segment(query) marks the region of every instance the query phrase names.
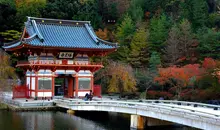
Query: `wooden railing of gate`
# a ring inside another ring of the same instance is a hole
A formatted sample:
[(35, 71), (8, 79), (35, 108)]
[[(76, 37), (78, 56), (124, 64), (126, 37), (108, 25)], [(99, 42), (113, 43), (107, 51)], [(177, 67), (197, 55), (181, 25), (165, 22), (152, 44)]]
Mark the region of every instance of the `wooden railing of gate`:
[(13, 89), (13, 98), (12, 96), (13, 99), (18, 98), (30, 98), (30, 91), (28, 85), (18, 85), (20, 86), (15, 86)]

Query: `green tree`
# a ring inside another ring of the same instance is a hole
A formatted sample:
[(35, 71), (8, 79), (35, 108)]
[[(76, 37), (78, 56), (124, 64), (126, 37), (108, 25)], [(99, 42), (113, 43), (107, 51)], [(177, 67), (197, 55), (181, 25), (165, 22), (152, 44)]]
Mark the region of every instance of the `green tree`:
[(71, 20), (74, 16), (75, 15), (76, 15), (78, 11), (81, 6), (80, 5), (80, 1), (78, 0), (48, 0), (46, 5), (44, 9), (42, 9), (42, 17), (49, 18), (67, 19)]
[(164, 14), (159, 17), (153, 17), (150, 21), (150, 36), (149, 38), (151, 51), (160, 51), (163, 46), (164, 48), (164, 44), (168, 35), (167, 36), (169, 27), (168, 24), (169, 23), (166, 16), (166, 14), (165, 16)]
[(117, 7), (118, 3), (117, 2), (113, 2), (109, 4), (106, 4), (105, 0), (98, 0), (98, 12), (100, 16), (101, 14), (103, 21), (107, 22), (106, 23), (110, 21), (108, 20), (115, 20), (116, 23), (117, 19), (118, 21), (119, 15)]
[(192, 0), (192, 13), (193, 13), (192, 17), (192, 21), (191, 21), (193, 25), (194, 28), (197, 29), (206, 25), (208, 18), (208, 8), (207, 1), (205, 0), (199, 0), (201, 1), (196, 0)]
[(120, 46), (127, 45), (125, 46), (129, 46), (130, 42), (135, 31), (135, 27), (131, 18), (128, 14), (126, 15), (125, 16), (121, 24), (117, 27), (117, 31), (116, 36), (120, 44)]
[(151, 56), (149, 60), (149, 69), (151, 70), (149, 70), (153, 75), (157, 75), (158, 73), (158, 67), (162, 66), (161, 65), (161, 61), (160, 56), (158, 53), (159, 52), (154, 52), (156, 51), (152, 52)]
[(209, 57), (216, 59), (220, 58), (219, 50), (220, 48), (220, 40), (219, 42), (220, 36), (220, 32), (215, 32), (217, 31), (207, 28), (202, 28), (198, 30), (197, 37), (199, 41), (199, 45), (198, 49), (202, 58)]
[(15, 30), (8, 30), (4, 32), (0, 32), (0, 34), (3, 38), (4, 36), (4, 38), (3, 42), (7, 42), (5, 43), (10, 42), (16, 40), (18, 40), (20, 38), (21, 34), (22, 33)]
[(73, 19), (80, 20), (91, 21), (92, 26), (96, 29), (101, 28), (102, 22), (102, 18), (98, 13), (99, 9), (98, 11), (98, 5), (97, 1), (99, 0), (88, 0), (84, 1), (81, 1), (79, 5), (80, 7), (77, 12), (73, 17)]
[(180, 8), (181, 12), (180, 13), (180, 19), (189, 19), (187, 20), (192, 21), (193, 15), (192, 11), (193, 9), (192, 2), (194, 1), (190, 0), (184, 0), (184, 1), (180, 3)]
[(46, 3), (46, 0), (18, 0), (16, 3), (17, 12), (16, 16), (17, 14), (17, 19), (19, 22), (19, 26), (21, 27), (23, 26), (23, 22), (26, 20), (26, 16), (38, 17), (42, 17), (41, 12), (41, 10), (45, 7)]
[(158, 69), (161, 65), (161, 61), (160, 57), (158, 53), (154, 51), (154, 53), (153, 51), (149, 60), (149, 68), (143, 71), (139, 78), (143, 78), (141, 79), (143, 83), (144, 81), (145, 87), (145, 92), (142, 94), (143, 98), (146, 98), (146, 94), (148, 90), (149, 89), (153, 86), (157, 85), (156, 84), (154, 81), (154, 79), (157, 75), (158, 77), (159, 72), (158, 74)]
[(128, 14), (130, 14), (132, 19), (135, 23), (140, 23), (144, 15), (144, 12), (141, 6), (143, 5), (143, 0), (132, 0), (130, 3), (130, 5), (128, 9)]
[(117, 51), (117, 52), (111, 55), (111, 58), (122, 62), (127, 63), (128, 61), (129, 54), (130, 52), (130, 45), (133, 35), (135, 31), (135, 27), (130, 16), (129, 15), (125, 15), (125, 16), (121, 24), (119, 26), (118, 24), (116, 35), (118, 41), (120, 46)]
[(136, 33), (135, 33), (133, 38), (131, 42), (131, 49), (129, 57), (129, 61), (132, 66), (132, 67), (137, 68), (144, 67), (145, 65), (145, 68), (148, 61), (148, 46), (149, 46), (147, 42), (149, 34), (149, 32), (145, 29), (147, 28), (141, 27), (142, 28), (138, 29)]
[(12, 29), (16, 29), (20, 28), (16, 25), (16, 12), (17, 12), (16, 10), (15, 1), (9, 0), (1, 0), (0, 3), (0, 26), (1, 24), (0, 28), (0, 32), (2, 32), (6, 30)]

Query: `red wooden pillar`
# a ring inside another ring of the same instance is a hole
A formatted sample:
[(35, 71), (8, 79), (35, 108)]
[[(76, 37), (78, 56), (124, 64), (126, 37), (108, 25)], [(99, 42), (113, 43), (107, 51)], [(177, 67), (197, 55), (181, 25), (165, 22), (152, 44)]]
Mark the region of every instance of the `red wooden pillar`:
[(70, 77), (68, 79), (68, 95), (69, 99), (71, 97), (73, 97), (73, 79), (74, 78)]
[(75, 95), (73, 96), (78, 97), (78, 85), (79, 87), (78, 80), (78, 74), (76, 74), (75, 77)]
[(94, 78), (93, 73), (91, 73), (92, 77), (91, 75), (91, 89), (93, 93), (94, 91)]
[(35, 72), (35, 97), (38, 97), (38, 72)]

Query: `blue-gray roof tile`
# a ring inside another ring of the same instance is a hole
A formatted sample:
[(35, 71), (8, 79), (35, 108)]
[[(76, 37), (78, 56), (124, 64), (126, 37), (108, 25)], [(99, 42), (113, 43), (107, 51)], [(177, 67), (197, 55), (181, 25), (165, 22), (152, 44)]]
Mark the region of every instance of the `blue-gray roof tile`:
[(63, 20), (54, 20), (48, 19), (35, 18), (29, 17), (27, 22), (25, 22), (25, 26), (26, 30), (30, 37), (22, 39), (20, 44), (17, 43), (16, 45), (8, 47), (14, 47), (23, 43), (28, 44), (32, 46), (38, 46), (53, 47), (74, 48), (98, 49), (112, 49), (117, 48), (117, 44), (116, 43), (112, 43), (99, 39), (94, 32), (92, 28), (87, 21), (83, 22), (84, 21), (79, 21), (79, 23), (76, 21), (68, 21), (58, 22)]

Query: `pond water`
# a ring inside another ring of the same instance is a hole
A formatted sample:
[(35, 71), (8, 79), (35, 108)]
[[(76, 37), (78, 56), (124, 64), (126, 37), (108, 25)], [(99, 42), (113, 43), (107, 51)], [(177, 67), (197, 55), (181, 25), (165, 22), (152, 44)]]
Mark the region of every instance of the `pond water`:
[[(64, 112), (55, 111), (39, 112), (18, 112), (4, 111), (0, 111), (0, 130), (129, 130), (130, 128), (130, 122), (129, 115), (123, 114), (112, 113), (102, 112), (79, 112), (74, 115), (71, 115)], [(181, 130), (186, 129), (182, 126), (177, 125), (179, 126), (159, 127), (149, 127), (145, 129), (159, 130), (163, 129), (164, 130)]]

